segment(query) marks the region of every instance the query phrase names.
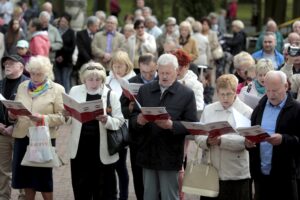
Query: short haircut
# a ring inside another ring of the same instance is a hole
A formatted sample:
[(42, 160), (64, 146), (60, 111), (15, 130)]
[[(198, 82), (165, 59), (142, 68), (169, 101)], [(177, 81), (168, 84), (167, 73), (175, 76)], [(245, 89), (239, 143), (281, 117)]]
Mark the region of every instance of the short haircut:
[(106, 80), (106, 71), (104, 67), (99, 63), (98, 62), (90, 61), (92, 62), (85, 63), (81, 68), (79, 71), (79, 76), (82, 83), (85, 83), (86, 79), (91, 76), (95, 76), (101, 79), (104, 84)]
[(232, 25), (237, 27), (242, 30), (243, 28), (244, 30), (245, 25), (244, 27), (244, 23), (240, 20), (234, 20), (232, 23)]
[(139, 19), (135, 21), (134, 24), (134, 29), (137, 29), (142, 23), (144, 25), (145, 24), (144, 20)]
[(119, 51), (118, 51), (114, 54), (113, 54), (110, 64), (110, 69), (113, 70), (113, 64), (116, 63), (120, 63), (125, 64), (127, 68), (125, 74), (126, 75), (133, 70), (134, 67), (132, 62), (131, 61), (127, 52), (121, 50)]
[(41, 55), (37, 56), (32, 56), (29, 61), (26, 68), (29, 72), (37, 72), (37, 71), (41, 72), (45, 75), (45, 79), (46, 77), (49, 78), (50, 80), (54, 80), (53, 67), (53, 66), (51, 63), (49, 58), (44, 56), (40, 56)]
[(238, 54), (234, 56), (233, 61), (234, 67), (235, 69), (239, 69), (241, 65), (248, 64), (250, 66), (251, 66), (255, 65), (255, 61), (252, 56), (248, 53), (244, 51), (243, 51)]
[(35, 27), (36, 31), (41, 31), (43, 28), (41, 22), (38, 18), (33, 18), (31, 21), (31, 26), (34, 27)]
[(195, 33), (201, 33), (202, 31), (202, 25), (199, 21), (195, 21), (192, 25), (193, 31)]
[(236, 76), (232, 74), (223, 74), (225, 75), (221, 75), (216, 81), (216, 87), (217, 91), (220, 89), (226, 89), (228, 88), (235, 92), (236, 92), (238, 84), (238, 80)]
[(179, 29), (181, 30), (183, 28), (188, 28), (190, 35), (192, 33), (192, 29), (191, 25), (188, 21), (184, 21), (180, 23)]
[(163, 65), (167, 65), (170, 64), (176, 69), (177, 69), (179, 65), (176, 56), (175, 56), (171, 54), (163, 54), (158, 58), (157, 65), (158, 63), (158, 68)]
[(40, 20), (42, 18), (48, 19), (46, 20), (49, 22), (51, 18), (50, 14), (46, 11), (42, 11), (39, 15)]
[(98, 18), (95, 16), (89, 16), (87, 19), (87, 27), (89, 27), (95, 24), (100, 21), (99, 18)]
[(295, 27), (299, 25), (300, 27), (300, 20), (296, 20), (293, 24), (292, 26), (294, 30), (295, 28)]
[(165, 21), (165, 24), (166, 26), (170, 24), (176, 24), (177, 22), (176, 23), (176, 18), (172, 17), (168, 17)]
[(264, 33), (264, 38), (268, 36), (272, 36), (276, 41), (276, 36), (274, 32), (272, 32), (268, 31)]
[(113, 21), (117, 26), (118, 24), (118, 18), (116, 16), (112, 15), (111, 15), (107, 17), (106, 21)]
[(64, 13), (60, 16), (64, 18), (70, 23), (72, 18), (70, 14), (66, 13)]
[(257, 62), (256, 67), (256, 71), (257, 75), (259, 73), (267, 73), (269, 71), (274, 70), (273, 62), (269, 59), (263, 59), (265, 58), (261, 59)]
[(141, 64), (141, 63), (149, 65), (147, 64), (150, 64), (152, 62), (156, 63), (156, 58), (153, 54), (149, 53), (148, 53), (141, 55), (138, 60), (138, 63)]
[(282, 84), (287, 84), (287, 77), (285, 73), (281, 71), (277, 71), (273, 70), (268, 72), (267, 73), (265, 77), (265, 80), (276, 77), (279, 77), (281, 81)]
[(202, 18), (200, 21), (202, 25), (205, 21), (208, 25), (210, 29), (211, 27), (211, 21), (206, 17)]

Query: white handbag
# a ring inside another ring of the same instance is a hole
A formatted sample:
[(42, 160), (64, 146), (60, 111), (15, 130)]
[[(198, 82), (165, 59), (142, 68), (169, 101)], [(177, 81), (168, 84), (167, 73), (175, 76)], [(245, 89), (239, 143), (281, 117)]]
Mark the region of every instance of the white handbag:
[(214, 168), (211, 164), (210, 157), (210, 151), (209, 153), (208, 164), (199, 163), (198, 160), (198, 155), (199, 147), (197, 147), (196, 156), (195, 154), (195, 159), (188, 163), (186, 172), (183, 180), (183, 184), (182, 191), (186, 193), (209, 197), (217, 197), (219, 193), (219, 179), (218, 172), (215, 167)]

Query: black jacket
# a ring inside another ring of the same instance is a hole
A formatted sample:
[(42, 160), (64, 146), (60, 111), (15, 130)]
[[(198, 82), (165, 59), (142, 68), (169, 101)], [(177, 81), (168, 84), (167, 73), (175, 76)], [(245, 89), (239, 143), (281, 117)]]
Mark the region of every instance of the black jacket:
[(154, 123), (150, 122), (143, 126), (137, 125), (137, 117), (140, 111), (136, 105), (130, 119), (130, 125), (139, 133), (140, 141), (138, 145), (137, 164), (145, 168), (157, 170), (180, 170), (183, 162), (184, 146), (185, 136), (189, 133), (179, 121), (197, 121), (196, 104), (194, 94), (192, 90), (184, 86), (177, 81), (165, 91), (163, 95), (161, 95), (160, 87), (157, 80), (156, 80), (148, 84), (143, 85), (140, 89), (137, 98), (142, 107), (152, 107), (165, 106), (173, 122), (173, 129), (169, 130), (166, 130), (159, 127)]
[(72, 65), (72, 56), (76, 45), (76, 41), (75, 34), (74, 30), (69, 28), (62, 36), (63, 43), (63, 47), (59, 50), (56, 53), (56, 57), (62, 56), (64, 60), (63, 61), (62, 63), (56, 63), (61, 67), (71, 67)]
[(93, 58), (92, 55), (91, 46), (92, 40), (89, 36), (86, 28), (84, 30), (77, 32), (76, 37), (76, 42), (78, 50), (78, 57), (76, 65), (76, 69), (80, 69), (82, 65), (86, 63), (92, 59)]
[(245, 32), (243, 31), (239, 31), (241, 32), (235, 33), (233, 34), (233, 38), (230, 39), (226, 41), (226, 46), (227, 44), (230, 48), (230, 52), (233, 56), (241, 52), (246, 50), (246, 40), (247, 36)]
[[(8, 122), (8, 115), (6, 110), (3, 104), (1, 102), (0, 105), (0, 123), (2, 123), (6, 125), (10, 125), (11, 123)], [(19, 84), (28, 79), (29, 78), (24, 75), (23, 74), (14, 88), (11, 88), (11, 96), (7, 99), (12, 100), (14, 100), (16, 95)], [(3, 96), (5, 90), (7, 78), (5, 78), (0, 81), (0, 92)]]
[[(300, 104), (293, 99), (289, 93), (286, 102), (284, 106), (280, 112), (277, 119), (275, 133), (282, 134), (282, 143), (277, 146), (273, 146), (273, 150), (272, 163), (271, 167), (270, 176), (275, 177), (278, 179), (287, 180), (295, 179), (297, 170), (296, 161), (297, 157), (299, 157), (300, 149), (299, 151), (300, 139), (299, 125), (300, 119)], [(258, 178), (262, 175), (261, 170), (260, 145), (257, 145), (254, 149), (249, 149), (250, 157), (250, 167), (251, 175), (254, 179)], [(267, 96), (264, 96), (257, 106), (254, 110), (252, 115), (251, 120), (252, 125), (261, 125), (264, 110), (267, 100)]]

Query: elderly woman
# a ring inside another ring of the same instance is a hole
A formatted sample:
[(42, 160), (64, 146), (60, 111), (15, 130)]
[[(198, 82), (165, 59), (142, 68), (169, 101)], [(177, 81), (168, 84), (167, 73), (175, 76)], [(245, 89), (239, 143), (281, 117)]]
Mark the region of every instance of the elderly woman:
[(233, 57), (233, 64), (236, 71), (235, 74), (238, 79), (239, 84), (237, 88), (237, 94), (239, 94), (241, 89), (245, 86), (247, 86), (249, 82), (253, 81), (252, 80), (255, 76), (255, 70), (250, 70), (255, 67), (255, 62), (251, 55), (248, 53), (243, 51)]
[(192, 29), (190, 22), (184, 21), (180, 23), (179, 29), (180, 35), (178, 39), (178, 43), (186, 53), (188, 53), (192, 60), (193, 61), (197, 58), (199, 54), (197, 46), (196, 40), (191, 37)]
[[(82, 123), (71, 117), (71, 136), (70, 140), (71, 166), (71, 171), (72, 183), (75, 200), (110, 199), (114, 199), (116, 194), (116, 179), (114, 171), (114, 164), (119, 158), (118, 153), (111, 155), (108, 153), (107, 140), (107, 129), (115, 130), (119, 128), (124, 121), (118, 96), (112, 91), (110, 95), (111, 112), (111, 116), (104, 112), (104, 115), (100, 115), (94, 120)], [(79, 73), (82, 84), (71, 88), (69, 95), (79, 102), (84, 102), (99, 99), (103, 99), (104, 110), (106, 110), (107, 97), (109, 89), (105, 85), (106, 77), (106, 73), (105, 69), (100, 63), (90, 62), (83, 65), (80, 70)]]
[(208, 39), (208, 38), (203, 35), (202, 34), (202, 25), (199, 21), (195, 21), (192, 26), (194, 34), (193, 33), (192, 38), (196, 41), (199, 54), (194, 63), (198, 65), (204, 65), (208, 66), (209, 62), (208, 58), (210, 57), (210, 45)]
[(266, 75), (268, 71), (274, 70), (274, 67), (271, 60), (267, 59), (260, 59), (256, 65), (256, 78), (250, 83), (242, 88), (239, 96), (242, 101), (246, 98), (245, 93), (247, 93), (256, 97), (260, 98), (265, 95), (265, 90), (264, 83), (265, 75)]
[[(122, 94), (122, 89), (117, 79), (122, 78), (128, 80), (136, 75), (134, 71), (133, 70), (133, 65), (130, 60), (127, 53), (123, 51), (119, 51), (114, 54), (110, 64), (111, 70), (110, 75), (107, 80), (106, 82), (113, 91), (117, 94), (119, 100)], [(128, 199), (128, 195), (129, 177), (128, 170), (126, 165), (127, 153), (127, 148), (123, 148), (119, 153), (120, 158), (118, 162), (116, 164), (116, 170), (119, 178), (120, 200), (126, 200)]]
[(246, 49), (246, 34), (244, 31), (244, 23), (240, 20), (234, 20), (231, 25), (232, 26), (233, 38), (226, 40), (226, 44), (229, 48), (230, 46), (230, 53), (234, 56), (242, 51), (245, 51)]
[(29, 127), (41, 122), (44, 117), (47, 120), (51, 137), (52, 145), (55, 146), (55, 139), (57, 136), (57, 127), (65, 123), (65, 119), (62, 114), (63, 106), (62, 95), (65, 91), (62, 86), (52, 81), (53, 77), (51, 61), (46, 57), (38, 56), (36, 57), (32, 57), (29, 62), (27, 68), (30, 74), (31, 79), (22, 83), (19, 85), (15, 100), (23, 103), (25, 107), (34, 114), (31, 116), (17, 116), (10, 114), (11, 120), (16, 120), (13, 132), (13, 136), (15, 139), (13, 158), (12, 183), (12, 187), (16, 189), (25, 189), (26, 200), (34, 200), (35, 198), (36, 191), (41, 192), (44, 199), (49, 200), (53, 199), (53, 187), (52, 168), (45, 168), (22, 166), (21, 163), (29, 143), (28, 132)]
[[(248, 152), (245, 148), (245, 138), (235, 133), (228, 133), (214, 138), (203, 135), (197, 136), (196, 141), (203, 150), (203, 161), (207, 160), (210, 155), (212, 164), (218, 171), (220, 182), (220, 190), (219, 195), (216, 199), (221, 200), (225, 199), (238, 200), (250, 200), (250, 181), (249, 158)], [(232, 127), (236, 128), (236, 127), (240, 126), (239, 121), (242, 116), (249, 119), (253, 110), (237, 98), (236, 92), (238, 81), (234, 75), (230, 74), (219, 76), (216, 83), (217, 94), (219, 101), (206, 106), (201, 116), (200, 122), (207, 123), (221, 121), (228, 121)], [(210, 198), (201, 197), (201, 200)]]

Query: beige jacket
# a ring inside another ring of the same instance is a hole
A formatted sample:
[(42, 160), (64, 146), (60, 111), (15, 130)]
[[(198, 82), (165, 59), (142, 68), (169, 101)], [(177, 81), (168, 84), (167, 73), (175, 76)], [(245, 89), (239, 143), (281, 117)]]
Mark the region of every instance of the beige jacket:
[(283, 71), (287, 76), (287, 77), (291, 84), (291, 92), (297, 93), (297, 101), (299, 101), (300, 103), (300, 74), (293, 74), (293, 65), (289, 65), (285, 63), (283, 67), (282, 66), (281, 71)]
[[(49, 89), (44, 93), (37, 97), (33, 98), (28, 94), (28, 88), (29, 80), (23, 82), (19, 85), (15, 100), (20, 101), (24, 104), (24, 106), (34, 114), (38, 114), (45, 115), (48, 121), (49, 128), (52, 139), (57, 137), (57, 130), (60, 125), (64, 124), (65, 120), (64, 116), (62, 114), (63, 106), (62, 93), (65, 93), (65, 89), (60, 85), (49, 80)], [(14, 125), (13, 134), (13, 138), (24, 138), (28, 133), (28, 129), (30, 126), (34, 126), (35, 123), (31, 121), (28, 117), (24, 116), (20, 116), (17, 120), (16, 124)]]

